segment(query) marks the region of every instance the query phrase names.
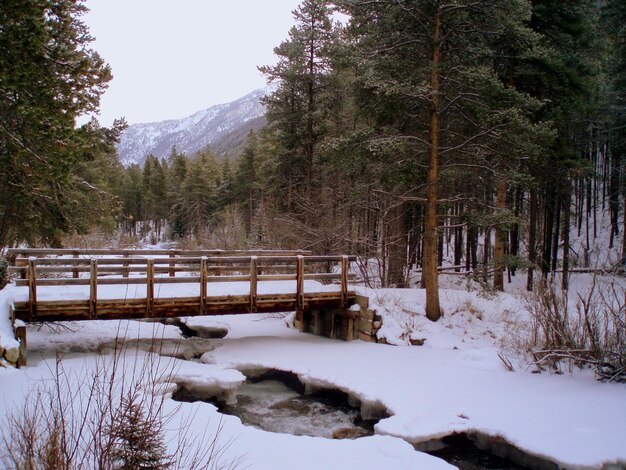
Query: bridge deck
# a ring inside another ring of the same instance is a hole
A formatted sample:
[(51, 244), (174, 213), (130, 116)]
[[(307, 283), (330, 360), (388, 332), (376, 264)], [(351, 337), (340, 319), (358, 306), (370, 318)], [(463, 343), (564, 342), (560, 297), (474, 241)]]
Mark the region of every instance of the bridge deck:
[(330, 257), (268, 254), (245, 256), (206, 256), (189, 256), (189, 253), (173, 252), (164, 258), (137, 256), (127, 250), (122, 253), (111, 251), (99, 253), (72, 251), (71, 258), (67, 252), (14, 250), (17, 257), (9, 270), (20, 274), (23, 279), (16, 281), (18, 292), (14, 306), (14, 317), (24, 321), (45, 321), (132, 318), (151, 318), (238, 313), (344, 309), (355, 302), (356, 293), (348, 288), (349, 256)]
[[(169, 317), (261, 312), (278, 312), (299, 310), (295, 282), (285, 281), (263, 281), (258, 283), (258, 292), (253, 300), (249, 293), (250, 287), (248, 282), (211, 283), (208, 287), (208, 291), (202, 306), (198, 284), (173, 284), (159, 285), (154, 291), (154, 295), (149, 308), (146, 293), (146, 285), (128, 285), (126, 289), (118, 285), (100, 287), (95, 305), (90, 301), (90, 286), (40, 286), (37, 292), (36, 312), (30, 316), (28, 287), (19, 288), (14, 305), (14, 318), (26, 321), (48, 321), (98, 319)], [(342, 307), (341, 291), (338, 286), (321, 284), (315, 281), (305, 281), (301, 309), (336, 309)], [(355, 303), (356, 293), (348, 290), (347, 299), (349, 304)]]

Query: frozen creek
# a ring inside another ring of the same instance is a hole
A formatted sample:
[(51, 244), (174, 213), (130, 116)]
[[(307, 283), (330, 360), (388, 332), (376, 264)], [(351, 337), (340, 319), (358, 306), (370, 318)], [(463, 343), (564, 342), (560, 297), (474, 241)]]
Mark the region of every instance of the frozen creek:
[(304, 394), (305, 388), (294, 374), (278, 371), (270, 371), (249, 379), (236, 391), (236, 403), (225, 403), (222, 399), (207, 397), (182, 387), (172, 396), (177, 401), (207, 401), (216, 405), (221, 413), (237, 416), (245, 424), (267, 431), (272, 432), (328, 438), (356, 438), (374, 434), (374, 425), (378, 420), (363, 420), (357, 407), (351, 405), (348, 395), (334, 390), (322, 390)]
[[(331, 388), (309, 377), (303, 380), (297, 375), (291, 372), (270, 369), (245, 367), (240, 370), (246, 377), (246, 381), (233, 388), (226, 389), (197, 387), (192, 383), (180, 383), (172, 398), (181, 402), (203, 401), (215, 405), (220, 413), (239, 417), (244, 425), (251, 426), (268, 432), (335, 439), (355, 439), (375, 434), (375, 425), (382, 419), (389, 418), (391, 414), (382, 404), (363, 402), (357, 397), (340, 390)], [(413, 445), (415, 449), (439, 457), (462, 470), (478, 470), (489, 469), (512, 470), (528, 469), (547, 470), (558, 469), (557, 464), (525, 454), (501, 439), (474, 432), (458, 434)], [(220, 339), (227, 335), (229, 329), (212, 326), (191, 328), (184, 324), (177, 323), (186, 338)]]
[[(379, 420), (390, 416), (385, 409), (370, 406), (361, 407), (358, 399), (350, 396), (341, 391), (326, 389), (307, 391), (307, 387), (292, 373), (274, 370), (247, 372), (247, 380), (236, 390), (236, 402), (225, 401), (225, 394), (206, 394), (181, 385), (171, 398), (184, 402), (204, 401), (216, 405), (221, 413), (239, 417), (243, 424), (270, 432), (336, 439), (354, 439), (374, 434), (374, 426)], [(523, 455), (514, 455), (515, 459), (529, 466), (523, 466), (478, 448), (476, 442), (489, 449), (509, 455), (511, 450), (505, 442), (491, 442), (483, 436), (462, 434), (448, 437), (416, 446), (416, 450), (427, 450), (430, 454), (441, 458), (463, 470), (497, 469), (501, 470), (544, 469), (554, 469), (559, 468), (550, 462), (524, 459)], [(362, 409), (366, 415), (363, 420)]]

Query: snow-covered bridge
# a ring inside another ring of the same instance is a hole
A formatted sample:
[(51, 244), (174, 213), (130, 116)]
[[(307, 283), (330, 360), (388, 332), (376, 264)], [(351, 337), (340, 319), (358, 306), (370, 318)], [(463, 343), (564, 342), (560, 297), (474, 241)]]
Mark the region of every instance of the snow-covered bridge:
[[(361, 298), (349, 287), (350, 265), (356, 258), (352, 256), (317, 256), (295, 251), (251, 251), (119, 250), (93, 250), (11, 249), (8, 256), (11, 261), (10, 272), (19, 276), (13, 307), (13, 318), (27, 322), (68, 321), (96, 319), (133, 319), (262, 312), (297, 312), (296, 323), (301, 330), (348, 340), (371, 337), (372, 312), (367, 311), (367, 299)], [(364, 308), (350, 308), (357, 303)], [(364, 316), (359, 327), (360, 312)]]

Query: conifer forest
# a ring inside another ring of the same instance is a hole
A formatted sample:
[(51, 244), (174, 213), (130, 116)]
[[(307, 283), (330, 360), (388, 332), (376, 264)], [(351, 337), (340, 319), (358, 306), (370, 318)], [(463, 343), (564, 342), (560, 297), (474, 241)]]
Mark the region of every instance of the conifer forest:
[[(277, 64), (259, 67), (274, 89), (265, 99), (267, 124), (249, 135), (243, 152), (218, 158), (209, 146), (193, 155), (180, 154), (174, 146), (168, 159), (148, 156), (143, 167), (121, 165), (114, 146), (125, 126), (123, 119), (107, 129), (94, 120), (77, 128), (75, 118), (96, 108), (112, 74), (104, 59), (90, 49), (91, 36), (79, 17), (84, 6), (77, 0), (33, 1), (4, 0), (0, 5), (0, 248), (22, 244), (66, 247), (77, 235), (100, 234), (120, 244), (150, 236), (152, 243), (171, 240), (187, 246), (223, 248), (299, 248), (321, 253), (352, 253), (360, 256), (364, 278), (374, 269), (380, 286), (408, 286), (413, 272), (429, 293), (427, 315), (435, 320), (440, 313), (437, 289), (438, 268), (469, 273), (501, 291), (508, 276), (525, 276), (528, 288), (559, 270), (565, 287), (569, 270), (597, 264), (590, 248), (597, 237), (609, 236), (609, 245), (621, 251), (622, 259), (614, 268), (623, 270), (626, 257), (624, 202), (626, 198), (626, 3), (620, 0), (457, 0), (338, 1), (306, 0), (293, 12), (296, 23), (276, 49)], [(583, 242), (574, 250), (571, 237)]]

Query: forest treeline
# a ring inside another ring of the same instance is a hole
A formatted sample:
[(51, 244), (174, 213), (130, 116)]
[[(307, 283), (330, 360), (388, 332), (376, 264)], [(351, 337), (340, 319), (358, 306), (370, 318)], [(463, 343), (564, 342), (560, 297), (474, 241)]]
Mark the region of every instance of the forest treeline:
[[(295, 24), (275, 50), (277, 64), (259, 67), (276, 90), (265, 98), (268, 125), (249, 136), (245, 149), (231, 159), (217, 159), (210, 148), (188, 157), (173, 149), (169, 159), (148, 158), (144, 166), (121, 167), (114, 152), (114, 140), (124, 128), (102, 129), (94, 122), (73, 132), (91, 135), (91, 145), (76, 156), (77, 145), (62, 147), (77, 162), (61, 169), (76, 180), (71, 206), (64, 224), (53, 223), (57, 193), (41, 201), (19, 224), (6, 218), (11, 201), (3, 201), (3, 223), (13, 231), (1, 239), (3, 245), (24, 241), (61, 243), (53, 234), (98, 229), (122, 229), (134, 235), (150, 230), (159, 237), (242, 247), (303, 248), (322, 253), (348, 252), (369, 261), (362, 274), (373, 274), (384, 285), (407, 286), (411, 270), (420, 269), (423, 286), (429, 291), (427, 313), (432, 320), (439, 316), (437, 268), (445, 264), (452, 269), (483, 273), (496, 289), (502, 289), (505, 276), (523, 268), (529, 290), (540, 276), (593, 262), (588, 251), (594, 237), (598, 237), (603, 213), (610, 222), (610, 245), (626, 254), (624, 204), (625, 197), (626, 97), (626, 4), (619, 0), (492, 0), (474, 1), (408, 0), (386, 1), (344, 0), (305, 0), (294, 12)], [(37, 162), (37, 157), (14, 145), (3, 127), (3, 160), (18, 152), (22, 160)], [(586, 241), (584, 253), (571, 253), (571, 233)], [(38, 155), (57, 155), (49, 139)], [(6, 113), (7, 87), (2, 81), (2, 114)], [(20, 182), (29, 181), (22, 164)]]

